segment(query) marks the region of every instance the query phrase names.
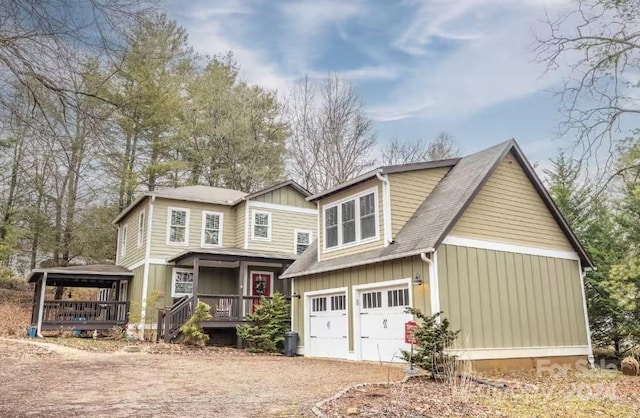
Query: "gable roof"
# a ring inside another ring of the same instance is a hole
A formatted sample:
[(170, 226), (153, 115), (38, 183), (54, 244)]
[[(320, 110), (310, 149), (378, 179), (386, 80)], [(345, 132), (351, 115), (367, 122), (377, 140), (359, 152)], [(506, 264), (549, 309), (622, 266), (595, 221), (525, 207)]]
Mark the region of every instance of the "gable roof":
[(293, 180), (287, 180), (253, 193), (249, 194), (238, 190), (201, 185), (183, 186), (171, 189), (167, 189), (145, 192), (136, 199), (115, 218), (112, 223), (116, 224), (147, 197), (157, 197), (178, 200), (213, 204), (229, 206), (234, 206), (245, 200), (251, 199), (283, 187), (291, 186), (306, 197), (310, 195), (309, 192)]
[(317, 242), (308, 248), (290, 267), (280, 278), (286, 278), (318, 273), (410, 256), (435, 251), (462, 215), (502, 160), (509, 152), (513, 153), (522, 166), (526, 174), (585, 265), (593, 268), (593, 263), (562, 215), (544, 186), (527, 160), (516, 142), (512, 139), (458, 160), (453, 167), (436, 186), (398, 233), (394, 242), (388, 246), (332, 259), (319, 261), (317, 257), (318, 246)]

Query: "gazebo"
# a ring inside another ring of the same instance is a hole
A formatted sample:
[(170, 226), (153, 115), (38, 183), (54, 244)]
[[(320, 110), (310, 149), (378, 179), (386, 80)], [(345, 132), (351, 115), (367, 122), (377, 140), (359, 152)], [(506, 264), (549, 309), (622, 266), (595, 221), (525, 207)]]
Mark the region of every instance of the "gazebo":
[[(41, 330), (54, 330), (62, 328), (68, 328), (76, 330), (106, 330), (116, 326), (126, 326), (128, 321), (129, 305), (126, 295), (128, 283), (133, 278), (133, 273), (124, 267), (113, 265), (97, 264), (95, 265), (42, 268), (32, 270), (27, 278), (30, 283), (35, 283), (34, 300), (31, 324), (37, 327), (37, 336), (42, 337)], [(115, 291), (115, 301), (99, 300), (45, 300), (47, 286), (85, 288), (111, 289)]]

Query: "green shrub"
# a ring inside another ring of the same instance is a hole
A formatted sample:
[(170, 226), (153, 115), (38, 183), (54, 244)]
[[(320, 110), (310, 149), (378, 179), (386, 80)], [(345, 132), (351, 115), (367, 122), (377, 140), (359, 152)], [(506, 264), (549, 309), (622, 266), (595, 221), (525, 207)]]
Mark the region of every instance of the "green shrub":
[(11, 290), (25, 291), (29, 291), (29, 286), (25, 279), (21, 277), (15, 275), (11, 270), (4, 268), (0, 268), (0, 288)]
[(202, 331), (201, 322), (212, 318), (210, 311), (211, 307), (207, 304), (201, 301), (199, 301), (192, 316), (180, 329), (181, 333), (180, 338), (181, 343), (189, 345), (196, 345), (200, 346), (204, 345), (209, 338), (209, 336)]
[[(407, 308), (406, 312), (415, 315), (420, 322), (418, 327), (413, 334), (419, 342), (414, 349), (413, 360), (416, 365), (422, 369), (431, 372), (434, 376), (440, 374), (449, 374), (452, 367), (455, 367), (455, 356), (448, 355), (443, 350), (450, 348), (460, 332), (460, 331), (450, 331), (450, 324), (446, 318), (438, 321), (442, 313), (441, 312), (428, 316), (422, 313), (419, 309), (411, 308)], [(411, 356), (409, 351), (402, 350), (402, 356), (405, 361), (410, 361)]]
[(247, 315), (247, 323), (237, 326), (237, 333), (244, 341), (248, 350), (256, 352), (282, 352), (284, 348), (284, 335), (289, 329), (289, 304), (281, 293), (275, 292), (271, 298), (262, 298), (259, 305), (256, 306), (254, 312)]

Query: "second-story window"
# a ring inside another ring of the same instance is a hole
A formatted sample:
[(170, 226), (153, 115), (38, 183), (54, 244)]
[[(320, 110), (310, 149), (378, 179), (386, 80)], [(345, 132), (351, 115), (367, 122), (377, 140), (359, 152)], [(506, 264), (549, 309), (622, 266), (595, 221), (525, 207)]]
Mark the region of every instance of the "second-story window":
[(365, 240), (369, 241), (376, 238), (377, 234), (376, 191), (367, 191), (324, 208), (324, 230), (325, 234), (324, 243), (326, 249), (339, 248), (339, 247), (358, 243)]
[(126, 256), (127, 244), (127, 225), (126, 225), (122, 228), (121, 233), (120, 254), (121, 258), (122, 257)]
[(180, 208), (169, 208), (168, 221), (168, 243), (173, 244), (179, 244), (186, 245), (188, 242), (188, 226), (189, 210)]
[(145, 241), (146, 231), (146, 215), (145, 211), (142, 211), (139, 215), (138, 221), (137, 242), (137, 246), (139, 247), (143, 245)]
[(271, 241), (271, 213), (263, 211), (253, 211), (253, 224), (252, 239), (256, 240)]
[(306, 231), (296, 230), (294, 231), (295, 239), (295, 254), (299, 255), (303, 253), (309, 246), (311, 242), (311, 231)]
[(223, 214), (216, 212), (210, 212), (204, 211), (203, 216), (202, 246), (220, 246), (222, 241), (222, 232)]

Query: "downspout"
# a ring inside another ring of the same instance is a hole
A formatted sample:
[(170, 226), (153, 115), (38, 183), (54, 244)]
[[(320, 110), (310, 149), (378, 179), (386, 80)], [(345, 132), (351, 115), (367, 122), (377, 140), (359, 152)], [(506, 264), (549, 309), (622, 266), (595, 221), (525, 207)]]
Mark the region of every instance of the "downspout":
[(376, 176), (383, 184), (383, 208), (384, 218), (383, 222), (384, 232), (384, 241), (385, 247), (393, 243), (392, 231), (391, 224), (391, 213), (390, 190), (390, 183), (387, 176), (377, 172)]
[(150, 199), (147, 223), (147, 232), (144, 265), (143, 274), (142, 295), (140, 319), (141, 323), (140, 340), (144, 340), (144, 332), (146, 328), (146, 309), (149, 274), (149, 264), (151, 245), (152, 222), (153, 218), (153, 205), (156, 198), (154, 194)]
[[(431, 309), (431, 314), (435, 314), (440, 312), (439, 293), (439, 287), (437, 273), (437, 255), (434, 249), (430, 249), (420, 254), (421, 260), (428, 264), (429, 278), (429, 286)], [(431, 258), (427, 258), (427, 253), (431, 253)], [(439, 322), (440, 318), (437, 318), (438, 323)]]
[(317, 213), (317, 229), (316, 234), (318, 242), (317, 245), (317, 262), (320, 262), (320, 255), (324, 248), (324, 240), (326, 239), (325, 234), (326, 232), (323, 226), (322, 235), (323, 239), (322, 240), (323, 242), (320, 241), (321, 231), (321, 226), (320, 217), (322, 216), (324, 221), (324, 214), (321, 212), (320, 201), (316, 201)]
[(41, 291), (40, 294), (39, 307), (37, 327), (37, 336), (43, 339), (42, 330), (43, 314), (44, 306), (44, 302), (46, 291), (46, 285), (48, 272), (45, 271), (43, 274)]

